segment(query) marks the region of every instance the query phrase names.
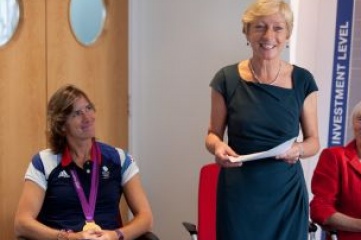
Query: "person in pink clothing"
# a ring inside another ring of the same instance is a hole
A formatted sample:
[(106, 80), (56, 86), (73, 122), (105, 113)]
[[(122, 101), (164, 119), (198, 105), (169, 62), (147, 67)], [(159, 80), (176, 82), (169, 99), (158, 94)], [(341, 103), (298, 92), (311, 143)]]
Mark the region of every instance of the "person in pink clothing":
[(326, 229), (336, 230), (339, 240), (361, 240), (361, 100), (354, 108), (351, 117), (354, 134), (354, 139), (345, 146), (327, 148), (322, 151), (311, 182), (311, 189), (314, 196), (310, 204), (310, 209), (311, 219)]

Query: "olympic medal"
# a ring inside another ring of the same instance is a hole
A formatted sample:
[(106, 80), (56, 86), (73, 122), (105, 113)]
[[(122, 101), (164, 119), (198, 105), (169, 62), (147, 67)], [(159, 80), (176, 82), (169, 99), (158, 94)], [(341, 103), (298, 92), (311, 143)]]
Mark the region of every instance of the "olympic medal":
[(98, 225), (93, 221), (86, 221), (85, 225), (83, 227), (83, 231), (90, 230), (101, 230), (101, 227)]

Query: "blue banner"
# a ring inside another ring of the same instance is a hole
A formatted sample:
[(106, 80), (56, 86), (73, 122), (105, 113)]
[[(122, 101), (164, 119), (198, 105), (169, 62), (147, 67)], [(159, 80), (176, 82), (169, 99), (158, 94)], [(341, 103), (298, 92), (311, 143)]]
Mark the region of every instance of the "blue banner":
[(334, 56), (332, 78), (331, 98), (330, 111), (329, 126), (328, 147), (337, 146), (345, 144), (345, 136), (347, 116), (347, 104), (349, 87), (350, 67), (350, 55), (352, 34), (353, 14), (354, 0), (338, 0), (337, 7), (336, 28), (335, 35)]

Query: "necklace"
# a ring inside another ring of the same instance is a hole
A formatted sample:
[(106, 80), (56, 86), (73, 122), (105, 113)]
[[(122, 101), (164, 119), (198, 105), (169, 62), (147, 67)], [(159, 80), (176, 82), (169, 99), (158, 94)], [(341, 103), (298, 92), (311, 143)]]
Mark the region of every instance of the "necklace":
[(258, 82), (256, 83), (265, 84), (272, 85), (277, 81), (281, 71), (282, 65), (281, 61), (280, 60), (279, 67), (279, 68), (277, 73), (275, 77), (270, 83), (266, 83), (262, 82), (256, 74), (255, 74), (254, 69), (251, 58), (249, 61), (249, 67), (255, 80)]

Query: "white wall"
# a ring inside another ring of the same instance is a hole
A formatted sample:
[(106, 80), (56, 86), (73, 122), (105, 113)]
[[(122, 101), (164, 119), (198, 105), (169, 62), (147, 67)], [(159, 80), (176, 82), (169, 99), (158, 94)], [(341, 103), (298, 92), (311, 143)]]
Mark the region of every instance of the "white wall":
[[(325, 148), (327, 145), (330, 99), (332, 73), (333, 55), (336, 15), (336, 10), (337, 0), (299, 0), (293, 2), (298, 8), (296, 21), (298, 24), (295, 34), (296, 38), (292, 47), (291, 56), (291, 61), (310, 70), (313, 74), (317, 82), (319, 88), (318, 97), (318, 105), (319, 131), (321, 148)], [(305, 173), (305, 177), (309, 187), (311, 177), (319, 155), (318, 153), (315, 157), (303, 160), (303, 165)], [(312, 198), (311, 192), (309, 197)]]
[[(155, 218), (155, 232), (164, 240), (190, 239), (180, 222), (184, 221), (197, 222), (197, 192), (198, 172), (201, 165), (213, 161), (213, 157), (205, 150), (204, 143), (209, 118), (210, 100), (208, 84), (215, 73), (221, 66), (234, 63), (251, 55), (241, 31), (240, 16), (250, 1), (230, 0), (131, 0), (130, 5), (130, 47), (130, 150), (140, 166), (142, 179), (151, 203)], [(328, 122), (323, 117), (328, 116), (329, 96), (328, 85), (321, 82), (330, 78), (324, 64), (331, 60), (333, 40), (327, 43), (321, 39), (333, 39), (333, 28), (329, 26), (333, 21), (333, 6), (336, 0), (295, 0), (291, 3), (298, 8), (296, 23), (300, 27), (295, 29), (293, 42), (291, 44), (291, 58), (294, 63), (307, 68), (314, 74), (320, 89), (320, 131), (322, 145), (326, 144)], [(317, 159), (303, 160), (306, 178), (308, 183)]]
[[(327, 147), (330, 99), (332, 72), (334, 39), (335, 32), (336, 10), (337, 0), (292, 0), (295, 9), (297, 9), (296, 16), (297, 28), (294, 37), (290, 57), (291, 61), (310, 70), (313, 74), (317, 82), (319, 88), (318, 97), (318, 113), (319, 133), (321, 149)], [(306, 181), (308, 186), (310, 201), (313, 195), (310, 190), (310, 181), (320, 152), (315, 156), (302, 161)], [(317, 234), (318, 239), (320, 239), (320, 229)]]
[(131, 62), (130, 78), (131, 88), (131, 124), (130, 141), (131, 151), (141, 168), (141, 175), (155, 215), (155, 232), (163, 239), (190, 239), (182, 224), (182, 221), (196, 222), (197, 210), (197, 194), (198, 172), (201, 165), (213, 161), (213, 157), (207, 152), (204, 146), (204, 139), (208, 127), (210, 104), (210, 92), (209, 83), (214, 74), (221, 66), (234, 63), (240, 59), (249, 56), (249, 50), (241, 32), (240, 15), (246, 1), (233, 0), (229, 1), (217, 0), (167, 0), (131, 0), (131, 40)]

